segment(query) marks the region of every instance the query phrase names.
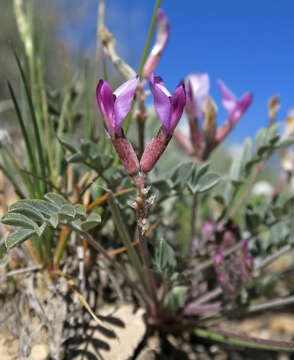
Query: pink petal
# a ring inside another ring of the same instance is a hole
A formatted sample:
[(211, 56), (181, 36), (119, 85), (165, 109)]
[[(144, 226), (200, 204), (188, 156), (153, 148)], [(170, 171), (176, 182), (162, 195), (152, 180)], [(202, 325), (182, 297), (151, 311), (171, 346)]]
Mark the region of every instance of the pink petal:
[(151, 74), (149, 81), (149, 85), (154, 98), (154, 102), (156, 111), (159, 119), (165, 128), (168, 133), (170, 133), (171, 125), (170, 127), (171, 107), (171, 96), (170, 94), (164, 85), (163, 80), (158, 76)]
[(231, 92), (221, 80), (219, 80), (218, 83), (220, 88), (222, 99), (222, 103), (225, 108), (228, 112), (230, 115), (235, 108), (237, 104), (237, 100), (238, 101), (234, 94)]
[(129, 112), (131, 108), (132, 102), (135, 94), (139, 79), (138, 76), (135, 77), (129, 80), (124, 83), (114, 91), (115, 99), (114, 103), (115, 123), (115, 130), (116, 132), (120, 128), (121, 124)]
[(245, 112), (248, 108), (252, 102), (253, 98), (253, 96), (250, 92), (246, 92), (242, 97), (237, 103), (234, 110), (232, 112), (229, 116), (229, 122), (234, 125), (240, 118)]
[(107, 129), (111, 133), (114, 131), (115, 127), (114, 106), (114, 99), (111, 87), (110, 86), (105, 80), (100, 80), (97, 86), (96, 91), (97, 102), (102, 115), (105, 121)]

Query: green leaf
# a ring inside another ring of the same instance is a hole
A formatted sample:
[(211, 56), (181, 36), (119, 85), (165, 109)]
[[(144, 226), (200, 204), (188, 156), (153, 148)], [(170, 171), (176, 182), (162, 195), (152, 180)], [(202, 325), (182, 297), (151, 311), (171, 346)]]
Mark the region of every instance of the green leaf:
[(90, 141), (87, 139), (82, 139), (81, 141), (81, 145), (80, 149), (82, 153), (84, 156), (88, 156), (90, 155), (91, 145)]
[(196, 178), (197, 180), (204, 175), (207, 171), (209, 167), (209, 163), (208, 162), (204, 162), (197, 165), (196, 170)]
[(252, 156), (252, 142), (251, 138), (246, 138), (243, 144), (242, 155), (242, 170), (250, 160)]
[(195, 164), (192, 162), (188, 162), (186, 163), (180, 164), (180, 165), (176, 167), (170, 178), (173, 184), (173, 187), (178, 187), (183, 188), (186, 184), (191, 176), (193, 171), (195, 168)]
[(172, 184), (170, 180), (168, 179), (159, 179), (161, 180), (157, 180), (153, 182), (152, 183), (152, 187), (156, 188), (160, 193), (161, 195), (171, 191)]
[(13, 226), (21, 226), (33, 230), (39, 227), (38, 226), (36, 223), (26, 216), (18, 213), (8, 212), (1, 220), (2, 223)]
[(54, 193), (48, 193), (43, 196), (49, 201), (55, 205), (59, 208), (63, 207), (64, 205), (68, 205), (69, 203), (65, 198), (58, 194)]
[(57, 228), (59, 222), (59, 218), (58, 213), (54, 213), (50, 216), (49, 221), (49, 222), (54, 229)]
[(279, 149), (287, 147), (294, 144), (294, 137), (291, 137), (287, 138), (283, 140), (282, 140), (275, 145), (275, 149)]
[(237, 181), (239, 178), (241, 174), (242, 166), (242, 157), (240, 156), (235, 156), (233, 160), (231, 165), (229, 174), (232, 181)]
[(262, 146), (264, 146), (266, 138), (266, 128), (263, 128), (259, 130), (255, 138), (255, 153), (257, 154), (260, 148), (262, 148)]
[(63, 205), (59, 212), (60, 215), (65, 216), (68, 218), (72, 218), (72, 219), (74, 218), (76, 213), (75, 214), (75, 210), (74, 207), (70, 204), (67, 204)]
[(79, 152), (79, 149), (75, 142), (70, 139), (64, 138), (63, 138), (59, 139), (59, 140), (64, 147), (70, 151), (70, 152), (75, 153)]
[(78, 152), (71, 155), (68, 155), (65, 157), (67, 162), (72, 163), (83, 163), (84, 161), (84, 155), (82, 153)]
[(158, 271), (162, 273), (166, 271), (169, 273), (173, 271), (176, 265), (176, 259), (174, 251), (170, 245), (169, 246), (168, 242), (161, 238), (160, 243), (158, 249), (156, 250), (154, 262), (157, 270)]
[(7, 249), (10, 249), (20, 244), (31, 237), (31, 236), (35, 234), (35, 231), (30, 229), (20, 229), (22, 230), (18, 230), (8, 235), (7, 240), (6, 238), (5, 244)]
[[(40, 163), (40, 167), (42, 175), (45, 179), (46, 175), (46, 168), (45, 157), (43, 152), (42, 141), (41, 143), (42, 133), (42, 128), (41, 121), (38, 121), (38, 120), (33, 102), (32, 96), (26, 76), (23, 68), (19, 58), (15, 50), (14, 52), (15, 58), (19, 69), (24, 86), (25, 92), (27, 99), (31, 115), (35, 138), (36, 139), (37, 151)], [(44, 181), (44, 185), (46, 189), (46, 184)]]
[(52, 203), (49, 202), (45, 200), (35, 199), (23, 199), (21, 200), (20, 200), (16, 203), (12, 205), (10, 209), (13, 209), (14, 206), (22, 207), (23, 206), (29, 206), (40, 212), (47, 217), (48, 217), (53, 213), (58, 211), (58, 207), (57, 207)]
[(74, 208), (77, 216), (82, 217), (86, 216), (86, 211), (85, 207), (81, 204), (77, 204), (73, 206), (75, 207)]
[(171, 313), (176, 313), (177, 310), (184, 306), (186, 297), (187, 289), (187, 287), (183, 286), (174, 286), (170, 291), (165, 297), (163, 303), (163, 305), (165, 310)]
[(24, 215), (28, 217), (33, 220), (40, 222), (44, 222), (45, 221), (45, 217), (38, 211), (30, 205), (26, 203), (20, 202), (22, 201), (17, 201), (16, 203), (12, 204), (13, 205), (9, 208), (9, 212), (19, 213)]
[(97, 226), (101, 221), (101, 216), (98, 214), (94, 212), (93, 212), (88, 216), (87, 220), (81, 223), (81, 228), (85, 231), (87, 231)]
[(37, 232), (38, 237), (41, 237), (46, 229), (48, 225), (45, 221), (41, 226), (36, 229), (36, 234)]
[(201, 193), (207, 191), (211, 189), (218, 184), (221, 179), (221, 177), (218, 173), (210, 172), (201, 177), (198, 184), (198, 192)]

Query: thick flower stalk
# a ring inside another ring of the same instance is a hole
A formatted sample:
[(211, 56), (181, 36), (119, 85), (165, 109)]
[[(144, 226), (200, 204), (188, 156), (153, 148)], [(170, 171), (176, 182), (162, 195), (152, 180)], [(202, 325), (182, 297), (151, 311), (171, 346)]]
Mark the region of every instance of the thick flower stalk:
[(160, 121), (161, 121), (162, 125), (157, 134), (147, 146), (140, 161), (141, 170), (145, 173), (151, 171), (169, 143), (175, 128), (182, 115), (186, 100), (184, 84), (182, 81), (175, 89), (173, 95), (171, 95), (165, 86), (163, 80), (158, 76), (151, 74), (149, 82), (151, 91), (154, 98), (155, 108)]
[(170, 28), (168, 18), (164, 11), (160, 8), (157, 13), (157, 31), (156, 40), (155, 44), (150, 53), (145, 63), (142, 73), (143, 78), (148, 78), (154, 71), (160, 59), (162, 53), (167, 43), (169, 36), (169, 32)]
[(132, 146), (129, 141), (125, 136), (122, 128), (121, 127), (123, 121), (126, 117), (130, 110), (138, 83), (138, 76), (129, 80), (123, 84), (113, 92), (109, 84), (104, 80), (100, 80), (97, 86), (96, 92), (98, 105), (104, 119), (105, 131), (110, 138), (127, 172), (131, 176), (135, 176), (139, 170), (139, 162), (136, 154)]

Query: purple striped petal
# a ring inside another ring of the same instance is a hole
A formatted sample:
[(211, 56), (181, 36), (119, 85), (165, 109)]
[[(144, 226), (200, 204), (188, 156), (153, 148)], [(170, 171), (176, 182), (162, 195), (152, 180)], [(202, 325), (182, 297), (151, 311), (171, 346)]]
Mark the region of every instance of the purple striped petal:
[(171, 115), (171, 95), (168, 91), (164, 85), (163, 80), (158, 76), (156, 76), (152, 73), (149, 80), (149, 85), (154, 98), (154, 102), (156, 111), (159, 119), (165, 128), (168, 133), (170, 133), (171, 127), (170, 121)]
[(222, 99), (222, 103), (225, 108), (228, 112), (230, 114), (234, 111), (238, 101), (236, 97), (226, 86), (220, 79), (218, 82), (220, 88)]
[(106, 124), (106, 126), (110, 134), (114, 132), (115, 128), (114, 102), (114, 98), (111, 87), (110, 86), (105, 80), (100, 80), (97, 86), (96, 91), (97, 102), (102, 115)]
[(115, 123), (115, 132), (117, 132), (120, 128), (123, 121), (129, 112), (131, 108), (132, 103), (138, 83), (139, 79), (138, 76), (135, 77), (129, 80), (124, 83), (114, 91), (115, 99), (114, 103)]
[(186, 101), (186, 95), (185, 91), (184, 82), (182, 81), (176, 88), (172, 96), (171, 105), (171, 111), (170, 130), (172, 131), (174, 130), (176, 126), (182, 115)]
[(201, 117), (203, 113), (202, 109), (204, 100), (205, 100), (209, 93), (210, 86), (210, 82), (208, 74), (204, 72), (195, 72), (197, 73), (192, 73), (187, 76), (185, 80), (186, 93), (187, 97), (187, 105), (191, 107), (194, 111), (197, 118)]

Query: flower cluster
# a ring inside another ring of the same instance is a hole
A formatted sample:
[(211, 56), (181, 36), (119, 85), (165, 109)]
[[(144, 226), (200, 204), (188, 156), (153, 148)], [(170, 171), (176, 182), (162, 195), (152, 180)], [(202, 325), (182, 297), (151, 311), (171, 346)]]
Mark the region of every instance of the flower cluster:
[(215, 232), (214, 229), (214, 223), (209, 220), (204, 223), (202, 233), (202, 239), (206, 246), (206, 248), (214, 260), (214, 268), (216, 272), (218, 282), (224, 293), (227, 296), (228, 300), (233, 302), (240, 292), (246, 285), (253, 271), (253, 259), (248, 250), (248, 239), (243, 240), (241, 249), (240, 249), (239, 253), (226, 257), (225, 256), (225, 252), (237, 245), (240, 241), (240, 233), (238, 225), (230, 223)]
[[(212, 150), (224, 140), (234, 127), (240, 118), (251, 104), (253, 97), (250, 91), (246, 93), (239, 99), (231, 92), (221, 80), (218, 80), (222, 98), (222, 103), (228, 114), (227, 119), (223, 125), (217, 129), (217, 118), (216, 120), (217, 107), (209, 94), (210, 84), (208, 73), (198, 72), (200, 73), (192, 73), (187, 76), (185, 80), (186, 92), (187, 92), (186, 113), (188, 118), (190, 129), (190, 138), (187, 138), (179, 129), (175, 135), (178, 142), (186, 151), (189, 155), (194, 155), (198, 161), (206, 160)], [(199, 123), (200, 118), (203, 118), (202, 129)]]

